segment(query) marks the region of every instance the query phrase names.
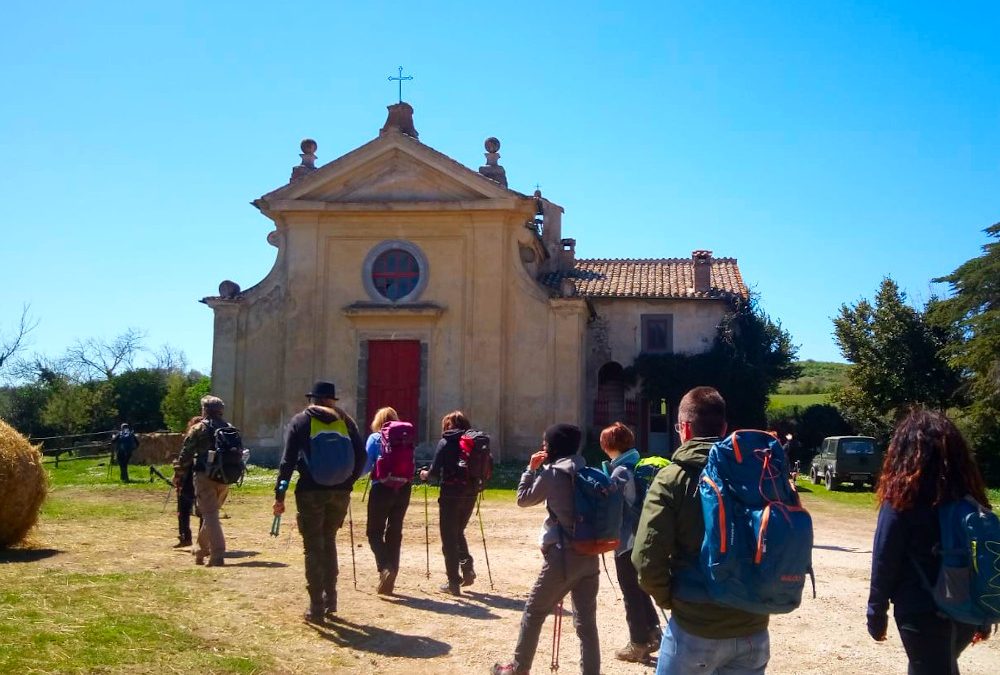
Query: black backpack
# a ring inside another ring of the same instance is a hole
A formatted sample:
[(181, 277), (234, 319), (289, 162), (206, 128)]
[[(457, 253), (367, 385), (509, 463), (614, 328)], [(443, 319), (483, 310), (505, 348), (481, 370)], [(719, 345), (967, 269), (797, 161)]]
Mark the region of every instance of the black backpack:
[(492, 476), (494, 463), (491, 451), (489, 435), (484, 432), (475, 430), (469, 430), (459, 439), (460, 453), (460, 468), (464, 463), (465, 473), (465, 484), (474, 485), (477, 491), (483, 491)]
[(228, 424), (224, 426), (215, 426), (206, 423), (209, 431), (213, 438), (213, 444), (205, 458), (205, 465), (206, 475), (214, 481), (225, 484), (232, 484), (241, 483), (246, 470), (245, 455), (241, 435), (238, 429)]

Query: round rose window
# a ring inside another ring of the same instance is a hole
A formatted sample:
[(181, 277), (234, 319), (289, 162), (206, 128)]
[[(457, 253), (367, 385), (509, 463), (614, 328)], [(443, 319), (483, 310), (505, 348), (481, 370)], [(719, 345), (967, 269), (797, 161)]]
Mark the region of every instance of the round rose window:
[(378, 255), (372, 265), (371, 280), (377, 292), (382, 296), (392, 301), (396, 301), (411, 294), (417, 286), (420, 280), (420, 267), (415, 257), (406, 250), (393, 248), (385, 251)]

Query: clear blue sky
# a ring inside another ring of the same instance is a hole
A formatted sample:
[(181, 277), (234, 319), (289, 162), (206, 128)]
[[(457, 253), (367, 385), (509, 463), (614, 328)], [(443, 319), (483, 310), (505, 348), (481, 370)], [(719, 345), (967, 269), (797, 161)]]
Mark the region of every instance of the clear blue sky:
[(13, 1), (5, 5), (0, 52), (0, 224), (4, 256), (0, 271), (0, 328), (10, 328), (25, 301), (39, 321), (31, 349), (56, 356), (76, 338), (112, 336), (131, 326), (144, 329), (150, 348), (166, 343), (183, 350), (194, 368), (211, 367), (212, 314), (198, 302), (227, 277), (247, 288), (268, 273), (276, 252), (264, 239), (271, 226), (248, 202), (286, 182), (303, 136), (317, 139), (323, 164), (375, 137), (397, 89), (385, 79), (401, 64), (417, 78), (404, 87), (422, 141), (474, 168), (482, 163), (482, 139), (497, 135), (511, 187), (529, 193), (538, 182), (546, 196), (565, 206), (564, 233), (577, 239), (580, 257), (672, 257), (703, 247), (739, 259), (745, 280), (762, 295), (763, 307), (791, 332), (802, 358), (839, 359), (830, 321), (840, 304), (872, 296), (882, 276), (891, 275), (921, 304), (933, 292), (929, 281), (979, 253), (985, 227), (1000, 219), (1000, 6), (991, 2), (655, 2), (626, 8), (617, 3), (258, 3), (252, 2), (64, 3)]

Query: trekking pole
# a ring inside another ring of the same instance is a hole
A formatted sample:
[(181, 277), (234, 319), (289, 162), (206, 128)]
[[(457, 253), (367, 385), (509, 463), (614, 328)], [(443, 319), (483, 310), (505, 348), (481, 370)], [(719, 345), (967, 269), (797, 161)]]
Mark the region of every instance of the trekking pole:
[(171, 485), (165, 498), (161, 509), (161, 513), (165, 512), (166, 506), (170, 499), (172, 492), (173, 494), (174, 487)]
[(430, 580), (429, 557), (429, 531), (428, 498), (428, 484), (425, 479), (424, 487), (425, 515), (425, 540), (426, 562), (426, 578)]
[(348, 513), (351, 549), (352, 569), (353, 581), (354, 589), (357, 590), (357, 581), (356, 570), (355, 551), (352, 509), (350, 499), (348, 505)]
[(365, 503), (366, 496), (371, 482), (371, 479), (370, 474), (366, 481), (363, 493), (362, 499), (362, 503)]
[(270, 536), (274, 537), (278, 537), (280, 532), (280, 526), (282, 517), (280, 514), (276, 514), (273, 519), (272, 524), (270, 531)]
[(555, 609), (555, 614), (553, 628), (553, 643), (550, 670), (555, 673), (559, 668), (559, 652), (561, 640), (561, 629), (563, 606), (563, 599), (561, 598)]
[(619, 600), (618, 594), (609, 572), (604, 553), (602, 553), (601, 558), (606, 574), (612, 589), (615, 596), (615, 601), (618, 602)]
[(480, 507), (482, 499), (482, 491), (479, 495), (476, 508), (480, 526), (484, 550), (484, 556), (486, 563), (490, 585), (490, 589), (494, 591), (494, 587), (489, 560), (483, 523)]

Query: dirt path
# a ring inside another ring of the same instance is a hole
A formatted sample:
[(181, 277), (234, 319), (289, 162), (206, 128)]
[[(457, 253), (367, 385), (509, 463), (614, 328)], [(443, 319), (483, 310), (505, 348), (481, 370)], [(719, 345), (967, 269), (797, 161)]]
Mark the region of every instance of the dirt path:
[[(444, 580), (437, 534), (436, 503), (430, 502), (430, 579), (426, 579), (422, 492), (415, 493), (406, 525), (401, 572), (393, 599), (375, 595), (376, 570), (364, 536), (365, 507), (356, 493), (353, 505), (357, 590), (353, 590), (347, 527), (339, 535), (341, 568), (339, 621), (327, 629), (314, 629), (300, 622), (305, 603), (301, 543), (289, 514), (278, 539), (269, 538), (269, 497), (235, 494), (226, 508), (229, 518), (224, 521), (230, 552), (226, 568), (205, 570), (216, 579), (219, 592), (206, 599), (221, 618), (211, 628), (221, 635), (241, 634), (274, 656), (278, 672), (485, 673), (490, 663), (510, 657), (525, 597), (542, 563), (534, 543), (545, 511), (541, 508), (519, 509), (510, 501), (486, 503), (484, 513), (494, 585), (491, 591), (476, 520), (468, 531), (480, 578), (465, 596), (455, 599), (435, 591)], [(817, 599), (806, 599), (798, 612), (772, 618), (770, 673), (905, 673), (905, 659), (892, 622), (888, 641), (878, 645), (866, 634), (864, 619), (874, 514), (866, 510), (835, 505), (805, 496), (815, 519)], [(150, 517), (120, 522), (43, 521), (37, 535), (41, 543), (65, 552), (33, 563), (31, 573), (50, 568), (83, 573), (149, 569), (166, 576), (193, 566), (190, 555), (170, 549), (174, 521), (170, 513), (160, 515), (160, 502), (148, 493), (129, 496), (140, 501)], [(604, 673), (652, 673), (651, 667), (615, 661), (612, 653), (627, 642), (623, 606), (603, 574), (599, 602), (599, 623)], [(970, 649), (961, 660), (963, 674), (982, 675), (1000, 673), (1000, 638)], [(578, 672), (578, 643), (568, 616), (564, 626), (561, 654), (562, 673)], [(546, 623), (533, 672), (547, 673), (551, 654), (551, 624)], [(81, 491), (79, 499), (112, 499)]]

